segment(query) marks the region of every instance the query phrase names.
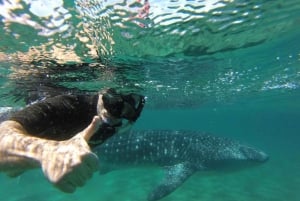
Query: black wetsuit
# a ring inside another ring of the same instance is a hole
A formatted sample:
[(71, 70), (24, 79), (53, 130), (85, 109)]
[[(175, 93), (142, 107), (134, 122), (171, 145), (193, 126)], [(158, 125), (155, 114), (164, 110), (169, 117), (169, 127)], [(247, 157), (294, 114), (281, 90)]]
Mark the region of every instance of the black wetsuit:
[(12, 114), (9, 119), (15, 121), (19, 122), (25, 129), (29, 134), (37, 137), (55, 140), (63, 140), (68, 139), (72, 137), (76, 134), (81, 131), (88, 126), (91, 122), (94, 116), (97, 115), (97, 109), (98, 95), (62, 95), (46, 99), (43, 101), (28, 106), (22, 110)]
[[(42, 138), (54, 140), (64, 140), (69, 139), (87, 127), (91, 123), (94, 116), (97, 115), (97, 107), (99, 96), (98, 94), (96, 95), (62, 95), (46, 99), (37, 103), (28, 106), (22, 110), (12, 113), (8, 119), (15, 121), (20, 123), (28, 133), (30, 135)], [(131, 123), (136, 121), (140, 114), (145, 104), (145, 100), (144, 96), (132, 93), (128, 94), (122, 94), (118, 93), (113, 89), (107, 89), (102, 96), (103, 106), (111, 116), (121, 119), (126, 119)], [(116, 133), (117, 129), (122, 126), (122, 121), (113, 125), (107, 122), (102, 122), (98, 130), (89, 141), (90, 146), (95, 146), (102, 143), (102, 142)], [(3, 119), (0, 115), (0, 120)]]

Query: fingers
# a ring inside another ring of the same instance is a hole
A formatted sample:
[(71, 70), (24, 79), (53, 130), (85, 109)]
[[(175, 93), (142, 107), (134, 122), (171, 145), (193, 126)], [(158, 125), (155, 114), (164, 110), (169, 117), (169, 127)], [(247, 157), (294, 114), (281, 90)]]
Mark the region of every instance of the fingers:
[(76, 188), (76, 186), (75, 186), (66, 180), (61, 180), (60, 182), (55, 184), (55, 188), (56, 187), (60, 190), (66, 193), (71, 193), (75, 192)]
[(100, 125), (101, 121), (99, 116), (94, 116), (94, 117), (90, 125), (80, 133), (84, 139), (88, 142), (93, 135), (98, 129)]
[[(69, 140), (65, 141), (61, 141), (60, 144), (54, 144), (53, 152), (49, 153), (51, 156), (51, 163), (49, 163), (48, 157), (42, 164), (43, 170), (48, 178), (56, 187), (62, 191), (67, 193), (71, 193), (75, 191), (77, 187), (83, 186), (87, 180), (91, 178), (94, 172), (98, 170), (98, 165), (99, 163), (98, 158), (95, 154), (91, 152), (89, 146), (85, 141), (89, 141), (89, 140), (98, 129), (100, 125), (100, 116), (95, 116), (89, 126), (73, 138)], [(66, 146), (67, 150), (57, 148), (60, 146)]]
[(96, 155), (92, 153), (91, 154), (85, 155), (82, 159), (82, 163), (74, 167), (72, 171), (63, 176), (55, 185), (57, 188), (64, 192), (69, 193), (73, 193), (76, 189), (78, 187), (82, 187), (88, 179), (90, 179), (95, 171), (98, 170), (98, 159)]
[(89, 154), (84, 156), (83, 158), (84, 164), (88, 167), (90, 172), (93, 172), (98, 171), (99, 167), (99, 163), (97, 155), (93, 153), (91, 153)]

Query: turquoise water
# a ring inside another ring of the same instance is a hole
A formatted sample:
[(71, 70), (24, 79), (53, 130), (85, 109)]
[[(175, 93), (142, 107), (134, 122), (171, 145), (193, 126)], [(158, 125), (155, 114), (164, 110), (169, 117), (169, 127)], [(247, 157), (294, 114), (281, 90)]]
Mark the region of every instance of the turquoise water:
[[(300, 150), (299, 146), (300, 116), (300, 29), (300, 0), (280, 1), (164, 1), (150, 1), (150, 10), (147, 17), (135, 18), (143, 6), (143, 0), (140, 4), (133, 1), (101, 1), (91, 0), (83, 5), (82, 1), (54, 1), (51, 5), (45, 2), (47, 9), (40, 13), (43, 3), (37, 9), (34, 1), (10, 2), (2, 0), (0, 18), (0, 106), (24, 106), (28, 101), (50, 95), (68, 92), (85, 93), (95, 92), (104, 87), (114, 87), (123, 91), (133, 91), (145, 94), (147, 98), (146, 108), (133, 129), (185, 129), (206, 131), (221, 136), (230, 137), (261, 148), (270, 155), (270, 160), (265, 164), (241, 171), (228, 173), (211, 172), (207, 173), (199, 172), (194, 175), (173, 193), (161, 200), (180, 201), (178, 200), (205, 201), (215, 200), (226, 201), (246, 200), (267, 201), (300, 201)], [(82, 188), (70, 195), (59, 192), (48, 183), (40, 170), (29, 171), (17, 178), (12, 179), (0, 174), (0, 200), (11, 201), (39, 200), (44, 201), (114, 200), (135, 201), (145, 200), (149, 191), (159, 182), (163, 175), (162, 169), (157, 167), (138, 167), (110, 172), (104, 176), (97, 174)]]

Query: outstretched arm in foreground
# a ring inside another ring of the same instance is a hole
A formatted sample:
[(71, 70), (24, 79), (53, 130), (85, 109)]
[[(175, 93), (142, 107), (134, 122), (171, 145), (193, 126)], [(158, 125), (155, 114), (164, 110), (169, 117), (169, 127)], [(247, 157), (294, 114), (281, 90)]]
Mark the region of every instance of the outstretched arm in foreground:
[(48, 140), (30, 136), (18, 122), (12, 121), (6, 121), (0, 124), (0, 171), (6, 172), (8, 175), (13, 176), (24, 171), (29, 169), (41, 167), (48, 180), (61, 190), (70, 193), (75, 191), (77, 187), (83, 186), (86, 180), (88, 180), (98, 168), (98, 158), (90, 149), (87, 142), (97, 130), (101, 122), (99, 116), (95, 116), (89, 126), (69, 140), (59, 141)]

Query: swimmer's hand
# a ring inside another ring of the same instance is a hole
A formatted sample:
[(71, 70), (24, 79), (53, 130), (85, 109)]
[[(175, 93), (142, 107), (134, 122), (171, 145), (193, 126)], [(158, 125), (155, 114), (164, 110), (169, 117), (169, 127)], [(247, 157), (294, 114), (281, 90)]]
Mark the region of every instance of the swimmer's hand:
[(52, 183), (59, 189), (64, 192), (71, 193), (75, 191), (77, 187), (83, 186), (87, 180), (91, 178), (94, 172), (98, 170), (98, 159), (96, 155), (92, 153), (87, 143), (89, 140), (97, 130), (100, 124), (100, 118), (97, 116), (95, 116), (92, 121), (90, 125), (85, 129), (69, 140), (56, 142), (50, 141), (55, 144), (50, 143), (43, 152), (42, 159), (40, 160), (43, 172), (48, 179)]

